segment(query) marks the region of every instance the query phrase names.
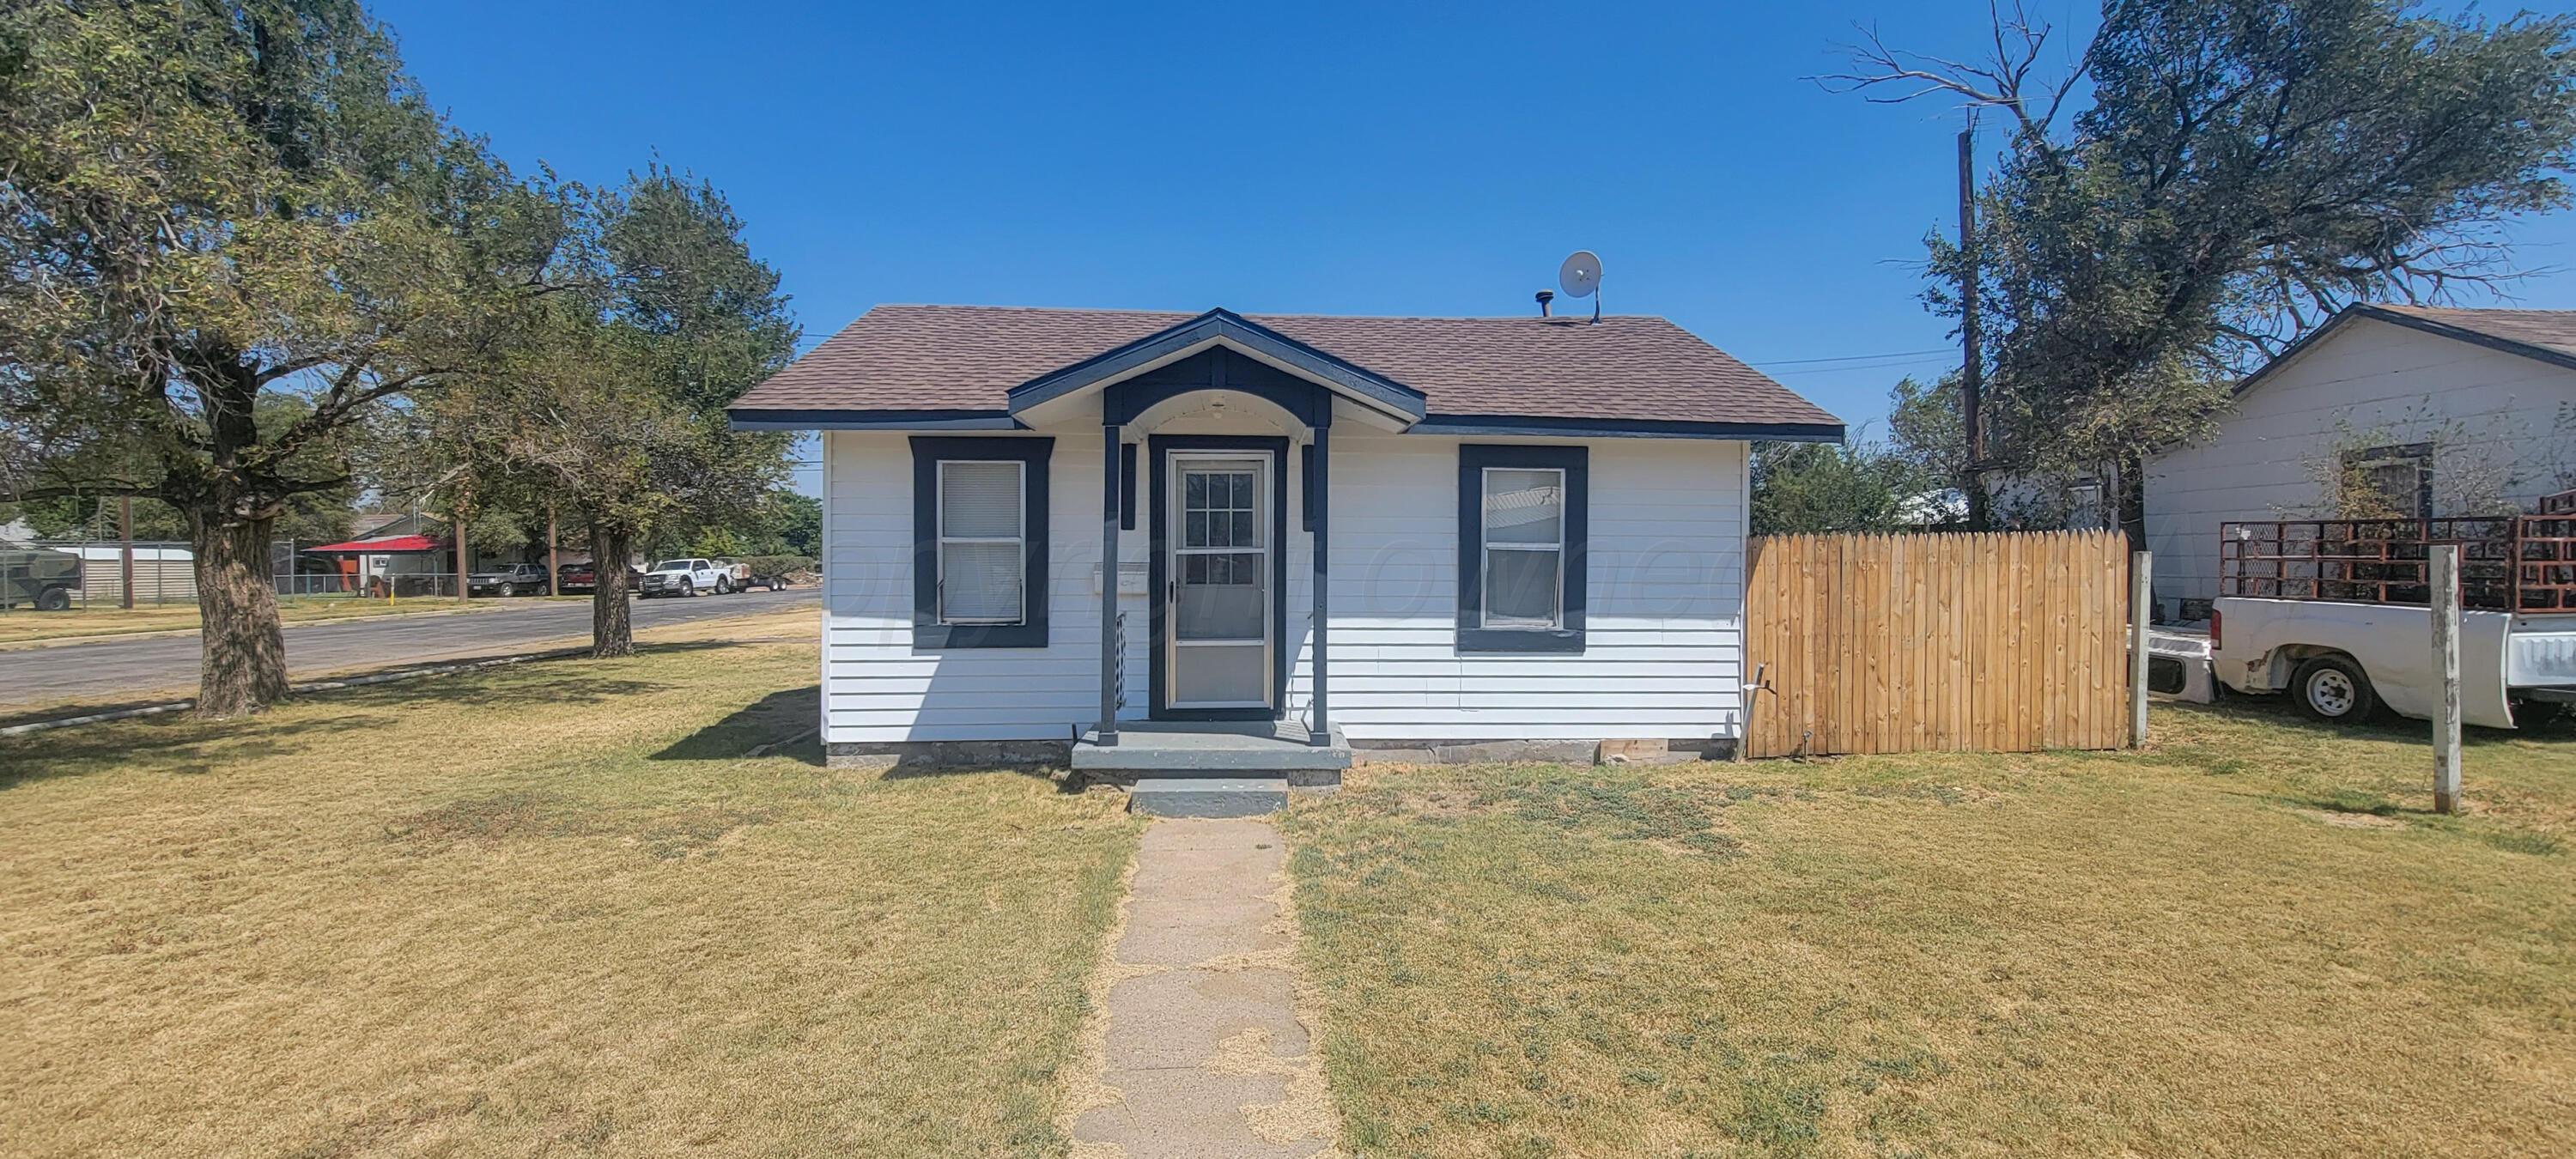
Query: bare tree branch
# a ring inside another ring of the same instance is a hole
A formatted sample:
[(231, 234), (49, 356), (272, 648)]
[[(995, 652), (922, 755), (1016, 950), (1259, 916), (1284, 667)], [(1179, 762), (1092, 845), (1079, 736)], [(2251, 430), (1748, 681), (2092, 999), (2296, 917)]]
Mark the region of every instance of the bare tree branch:
[(1959, 98), (1966, 107), (1997, 107), (2012, 114), (2021, 132), (2036, 142), (2044, 153), (2054, 154), (2048, 139), (2068, 95), (2085, 70), (2081, 60), (2056, 82), (2033, 91), (2031, 79), (2053, 31), (2047, 23), (2032, 21), (2017, 0), (2009, 13), (1990, 0), (1990, 58), (1977, 64), (1888, 47), (1874, 26), (1857, 26), (1864, 43), (1847, 46), (1856, 70), (1807, 77), (1830, 92), (1855, 94), (1872, 103), (1896, 104), (1946, 92)]

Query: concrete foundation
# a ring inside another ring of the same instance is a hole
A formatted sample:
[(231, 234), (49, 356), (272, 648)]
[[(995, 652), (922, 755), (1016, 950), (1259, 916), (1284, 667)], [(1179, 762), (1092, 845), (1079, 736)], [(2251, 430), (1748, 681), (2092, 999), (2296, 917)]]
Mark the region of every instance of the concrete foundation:
[(1659, 764), (1732, 758), (1736, 741), (1731, 738), (1678, 739), (1544, 740), (1351, 740), (1355, 765), (1518, 763), (1607, 764)]
[(1006, 741), (836, 742), (825, 745), (826, 766), (867, 770), (1021, 767), (1063, 768), (1070, 766), (1071, 741)]

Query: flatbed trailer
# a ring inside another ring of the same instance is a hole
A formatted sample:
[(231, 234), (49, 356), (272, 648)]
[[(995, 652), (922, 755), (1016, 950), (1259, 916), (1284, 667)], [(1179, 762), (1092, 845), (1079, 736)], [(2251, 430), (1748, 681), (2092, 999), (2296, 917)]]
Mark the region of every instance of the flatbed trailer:
[(2431, 548), (2452, 545), (2461, 548), (2461, 718), (2468, 724), (2505, 729), (2576, 705), (2576, 490), (2543, 498), (2531, 513), (2501, 517), (2237, 522), (2221, 525), (2220, 594), (2213, 604), (2210, 656), (2215, 680), (2234, 693), (2288, 694), (2303, 712), (2322, 721), (2360, 722), (2384, 707), (2407, 717), (2430, 718), (2442, 691), (2431, 647)]

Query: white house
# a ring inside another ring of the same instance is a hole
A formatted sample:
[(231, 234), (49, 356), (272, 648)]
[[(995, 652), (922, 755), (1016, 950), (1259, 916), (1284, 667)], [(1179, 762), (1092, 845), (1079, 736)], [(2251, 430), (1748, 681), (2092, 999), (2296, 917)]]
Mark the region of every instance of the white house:
[(1666, 320), (1273, 316), (908, 305), (876, 308), (732, 406), (738, 428), (821, 430), (826, 479), (822, 735), (832, 759), (1056, 760), (1253, 731), (1287, 743), (1416, 748), (1494, 741), (1654, 741), (1705, 753), (1739, 733), (1748, 439), (1840, 440), (1837, 419)]
[(2518, 506), (2576, 485), (2576, 312), (2358, 305), (2346, 309), (2243, 382), (2214, 439), (2153, 457), (2145, 480), (2146, 530), (2159, 598), (2189, 615), (2217, 594), (2219, 529), (2223, 522), (2329, 517), (2321, 473), (2360, 472), (2415, 517), (2466, 514), (2463, 505), (2501, 501)]

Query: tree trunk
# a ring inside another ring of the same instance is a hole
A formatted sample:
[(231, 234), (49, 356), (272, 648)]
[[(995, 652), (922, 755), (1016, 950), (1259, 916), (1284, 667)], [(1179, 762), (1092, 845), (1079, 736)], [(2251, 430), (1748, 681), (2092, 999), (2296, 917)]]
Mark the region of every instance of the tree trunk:
[(196, 715), (211, 720), (255, 712), (286, 697), (289, 693), (281, 629), (270, 570), (269, 545), (274, 516), (246, 518), (192, 504), (188, 511), (201, 613), (201, 680)]
[(2127, 540), (2129, 550), (2133, 553), (2147, 550), (2145, 530), (2145, 474), (2143, 453), (2133, 451), (2124, 454), (2117, 466), (2118, 499), (2117, 503), (2118, 523)]
[(593, 603), (594, 658), (620, 657), (633, 654), (631, 608), (628, 592), (628, 561), (631, 548), (631, 533), (626, 529), (594, 521), (588, 525), (595, 585)]

